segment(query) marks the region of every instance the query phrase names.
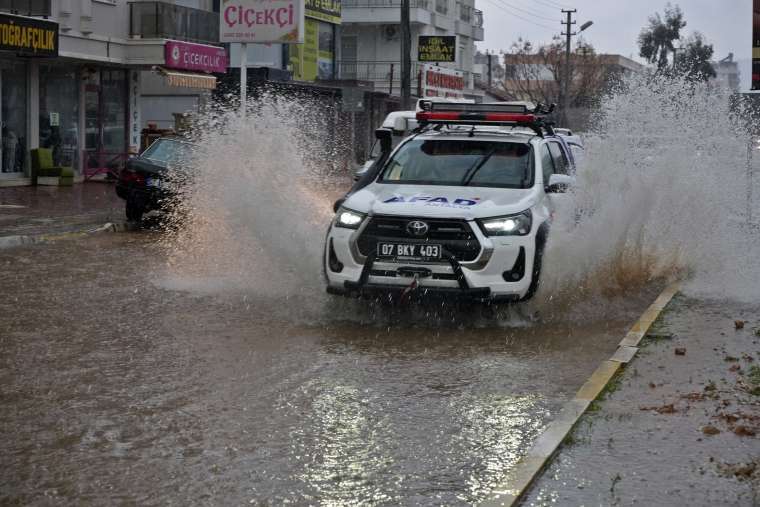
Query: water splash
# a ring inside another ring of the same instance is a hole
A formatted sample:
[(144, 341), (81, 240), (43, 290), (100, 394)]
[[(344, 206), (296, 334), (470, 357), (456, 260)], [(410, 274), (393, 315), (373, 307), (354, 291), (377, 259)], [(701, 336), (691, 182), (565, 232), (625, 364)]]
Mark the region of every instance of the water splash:
[(586, 138), (584, 163), (578, 172), (578, 185), (560, 206), (561, 212), (553, 229), (545, 261), (545, 276), (538, 300), (571, 301), (595, 295), (608, 296), (627, 293), (653, 281), (680, 277), (689, 279), (688, 290), (712, 297), (757, 298), (759, 294), (760, 265), (757, 260), (758, 236), (750, 233), (746, 224), (747, 166), (749, 115), (740, 104), (731, 105), (731, 97), (723, 90), (682, 79), (646, 76), (637, 76), (626, 80), (619, 89), (603, 101), (592, 131)]
[[(586, 152), (574, 191), (557, 197), (559, 210), (545, 258), (542, 286), (533, 303), (502, 311), (485, 322), (528, 326), (538, 312), (542, 321), (604, 318), (626, 306), (622, 302), (652, 282), (690, 275), (690, 290), (717, 297), (758, 298), (758, 239), (744, 228), (748, 136), (741, 109), (732, 109), (727, 93), (683, 80), (641, 76), (629, 79), (601, 103), (592, 131), (585, 136)], [(288, 314), (299, 311), (308, 319), (347, 319), (386, 323), (402, 321), (406, 312), (380, 312), (378, 303), (351, 303), (324, 295), (322, 276), (322, 242), (332, 213), (330, 204), (348, 187), (349, 136), (336, 135), (335, 110), (327, 103), (266, 93), (250, 105), (246, 121), (233, 111), (217, 110), (201, 119), (196, 140), (201, 148), (196, 165), (201, 169), (179, 215), (183, 224), (165, 238), (171, 274), (164, 284), (174, 288), (208, 291), (243, 291)], [(428, 307), (418, 310), (413, 319), (449, 326), (468, 313)], [(477, 318), (465, 321), (477, 327), (484, 324)]]

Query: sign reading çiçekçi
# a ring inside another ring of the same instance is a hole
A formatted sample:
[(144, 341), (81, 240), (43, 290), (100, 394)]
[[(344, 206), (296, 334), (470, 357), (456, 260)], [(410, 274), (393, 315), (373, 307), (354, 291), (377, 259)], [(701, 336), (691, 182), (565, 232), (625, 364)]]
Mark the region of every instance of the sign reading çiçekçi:
[(9, 51), (24, 55), (57, 57), (59, 50), (59, 32), (57, 23), (38, 19), (4, 14), (0, 14), (0, 50)]
[(304, 0), (222, 0), (220, 16), (220, 42), (259, 43), (304, 43)]
[(455, 62), (456, 50), (456, 36), (430, 36), (420, 35), (418, 38), (418, 62)]

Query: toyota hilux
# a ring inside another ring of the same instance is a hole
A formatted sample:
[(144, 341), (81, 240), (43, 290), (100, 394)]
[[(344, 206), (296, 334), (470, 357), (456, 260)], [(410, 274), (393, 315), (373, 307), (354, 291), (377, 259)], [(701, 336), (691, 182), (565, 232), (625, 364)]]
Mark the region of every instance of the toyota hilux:
[(555, 135), (544, 114), (548, 110), (540, 105), (533, 111), (522, 105), (437, 103), (426, 103), (416, 117), (420, 127), (388, 154), (384, 161), (342, 200), (336, 204), (336, 214), (327, 233), (324, 251), (324, 266), (328, 293), (355, 296), (412, 294), (421, 298), (442, 295), (487, 302), (529, 300), (538, 289), (544, 251), (555, 206), (554, 198), (574, 182), (573, 156), (561, 136)]

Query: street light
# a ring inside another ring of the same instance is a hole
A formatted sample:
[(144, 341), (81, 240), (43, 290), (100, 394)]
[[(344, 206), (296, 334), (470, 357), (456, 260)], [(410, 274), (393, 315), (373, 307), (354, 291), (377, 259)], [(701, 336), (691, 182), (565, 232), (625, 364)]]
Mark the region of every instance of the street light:
[(588, 28), (593, 25), (593, 21), (588, 21), (586, 22), (580, 26), (579, 31), (579, 33), (582, 32)]

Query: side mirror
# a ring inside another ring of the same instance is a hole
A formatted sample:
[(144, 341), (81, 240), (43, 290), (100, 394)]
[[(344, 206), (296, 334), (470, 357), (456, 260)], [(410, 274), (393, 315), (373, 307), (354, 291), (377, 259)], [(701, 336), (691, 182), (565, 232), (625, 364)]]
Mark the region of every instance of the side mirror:
[(545, 188), (545, 193), (560, 193), (565, 192), (568, 186), (572, 186), (575, 182), (575, 178), (571, 176), (562, 174), (551, 174), (548, 183)]
[(336, 214), (338, 210), (342, 206), (346, 199), (347, 198), (343, 197), (334, 202), (333, 209), (333, 210)]
[(369, 159), (360, 167), (355, 171), (354, 176), (354, 181), (358, 181), (371, 167), (375, 161), (374, 159)]
[(381, 129), (376, 129), (375, 134), (376, 138), (380, 141), (381, 151), (384, 153), (392, 151), (392, 131), (388, 129), (380, 128)]

